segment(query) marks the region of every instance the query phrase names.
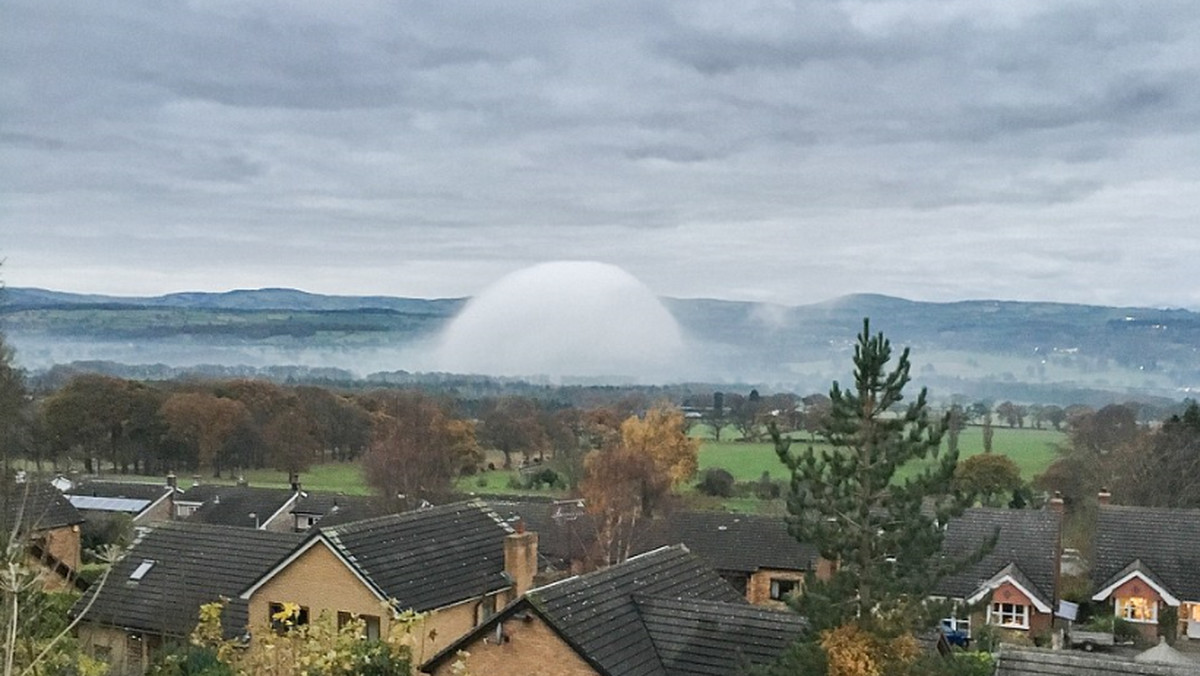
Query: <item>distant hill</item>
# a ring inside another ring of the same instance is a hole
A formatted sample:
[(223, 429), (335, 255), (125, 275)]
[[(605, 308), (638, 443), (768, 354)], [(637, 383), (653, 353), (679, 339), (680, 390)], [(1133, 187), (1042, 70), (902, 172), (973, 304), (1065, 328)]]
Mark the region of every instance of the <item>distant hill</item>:
[[(1200, 392), (1200, 313), (1180, 310), (984, 300), (929, 304), (881, 295), (852, 295), (802, 307), (706, 299), (662, 299), (689, 337), (692, 365), (679, 378), (692, 381), (764, 383), (781, 388), (824, 389), (832, 378), (846, 378), (854, 336), (866, 316), (898, 346), (912, 347), (915, 377), (942, 393), (1005, 392), (1005, 398), (1050, 398), (1053, 391), (1104, 390), (1119, 396), (1157, 395), (1178, 398)], [(378, 296), (328, 296), (291, 289), (240, 290), (221, 293), (188, 292), (148, 298), (84, 295), (10, 286), (0, 297), (0, 325), (16, 348), (19, 363), (37, 369), (70, 362), (92, 360), (137, 364), (243, 366), (263, 367), (285, 365), (341, 369), (361, 375), (377, 372), (429, 370), (428, 347), (467, 299), (421, 299)]]

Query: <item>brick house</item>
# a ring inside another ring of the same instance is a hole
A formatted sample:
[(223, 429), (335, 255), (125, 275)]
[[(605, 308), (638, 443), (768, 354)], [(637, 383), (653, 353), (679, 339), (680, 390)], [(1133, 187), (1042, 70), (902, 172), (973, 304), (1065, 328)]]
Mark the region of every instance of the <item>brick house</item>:
[[(820, 557), (814, 546), (798, 542), (790, 533), (784, 518), (708, 511), (678, 511), (661, 518), (644, 521), (632, 546), (633, 554), (642, 553), (680, 542), (719, 574), (752, 603), (783, 608), (785, 597), (801, 588), (806, 574), (811, 571), (826, 580), (832, 572), (832, 564)], [(547, 564), (561, 570), (577, 573), (588, 569), (586, 558), (592, 553), (596, 528), (581, 499), (564, 501), (513, 501), (495, 504), (497, 511), (526, 521), (539, 535), (539, 549)]]
[(414, 657), (421, 660), (472, 628), (530, 587), (537, 568), (537, 534), (526, 532), (518, 533), (481, 502), (465, 502), (314, 529), (302, 544), (264, 572), (237, 595), (246, 604), (251, 627), (267, 624), (271, 614), (286, 602), (299, 604), (305, 617), (317, 618), (323, 611), (332, 617), (358, 615), (366, 619), (368, 635), (385, 637), (389, 624), (380, 620), (387, 602), (399, 610), (411, 609), (427, 615)]
[(0, 515), (4, 519), (0, 525), (6, 534), (16, 533), (27, 542), (28, 559), (44, 571), (44, 583), (47, 589), (60, 589), (74, 584), (76, 574), (81, 564), (80, 526), (85, 520), (79, 512), (55, 486), (39, 481), (16, 481), (8, 480), (0, 491)]
[(185, 638), (197, 623), (199, 606), (229, 597), (222, 624), (229, 637), (249, 633), (249, 649), (254, 649), (253, 630), (270, 625), (270, 616), (286, 602), (300, 606), (300, 623), (323, 617), (340, 622), (355, 614), (366, 620), (368, 635), (386, 638), (385, 603), (428, 614), (414, 658), (419, 659), (474, 627), (479, 621), (529, 588), (536, 568), (537, 534), (517, 533), (482, 504), (471, 501), (295, 533), (187, 522), (161, 523), (143, 536), (114, 568), (109, 581), (99, 593), (90, 592), (77, 603), (72, 613), (87, 612), (78, 629), (81, 642), (95, 655), (109, 661), (116, 675), (141, 674), (154, 650), (171, 639)]
[(242, 486), (225, 486), (210, 484), (202, 484), (193, 486), (175, 497), (175, 518), (199, 523), (282, 532), (292, 532), (294, 523), (291, 512), (301, 493), (297, 483), (292, 489)]
[(1200, 510), (1106, 505), (1102, 503), (1098, 511), (1091, 578), (1095, 592), (1092, 600), (1111, 603), (1115, 614), (1131, 622), (1150, 640), (1158, 636), (1160, 616), (1168, 606), (1176, 610), (1179, 620), (1178, 635), (1200, 641)]
[[(92, 655), (109, 663), (112, 676), (142, 675), (153, 653), (165, 643), (186, 638), (196, 624), (200, 606), (227, 597), (233, 598), (267, 569), (296, 548), (301, 538), (297, 535), (185, 522), (167, 522), (156, 525), (141, 537), (113, 568), (103, 589), (92, 588), (73, 606), (72, 616), (87, 612), (77, 629), (82, 646)], [(227, 634), (234, 635), (244, 628), (245, 610), (232, 603), (224, 622)]]
[(98, 519), (110, 518), (116, 515), (127, 515), (136, 527), (172, 520), (174, 516), (174, 499), (180, 492), (172, 484), (173, 476), (162, 484), (92, 480), (82, 481), (73, 485), (63, 493), (89, 522)]
[(1052, 629), (1054, 611), (1057, 607), (1061, 548), (1061, 515), (1056, 509), (1030, 510), (987, 508), (971, 508), (948, 523), (941, 550), (949, 562), (968, 560), (994, 537), (994, 547), (977, 562), (967, 565), (938, 580), (934, 587), (935, 596), (959, 602), (961, 610), (942, 621), (944, 630), (962, 632), (969, 637), (971, 628), (987, 624), (1030, 636), (1046, 634)]
[(807, 629), (804, 620), (793, 613), (753, 606), (682, 544), (641, 554), (614, 566), (533, 589), (423, 664), (422, 671), (438, 676), (456, 673), (456, 662), (462, 661), (471, 673), (499, 676), (620, 676), (667, 674), (680, 676), (737, 674), (748, 665), (765, 664), (776, 658)]

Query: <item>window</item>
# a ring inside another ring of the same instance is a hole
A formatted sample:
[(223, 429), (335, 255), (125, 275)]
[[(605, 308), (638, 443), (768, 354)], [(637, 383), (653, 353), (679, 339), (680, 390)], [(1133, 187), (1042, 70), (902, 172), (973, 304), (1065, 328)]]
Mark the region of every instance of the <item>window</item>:
[(273, 603), (268, 604), (269, 618), (272, 629), (278, 633), (283, 633), (295, 626), (307, 625), (309, 621), (309, 608), (292, 603)]
[(1029, 629), (1029, 607), (1025, 605), (1008, 603), (991, 603), (988, 614), (988, 623), (1008, 628)]
[(1157, 623), (1158, 618), (1157, 613), (1157, 603), (1144, 597), (1129, 597), (1116, 599), (1116, 615), (1132, 622), (1151, 623)]
[(154, 565), (156, 561), (147, 559), (142, 561), (134, 571), (130, 574), (129, 579), (135, 581), (141, 581)]
[(380, 638), (380, 630), (381, 622), (379, 616), (367, 615), (357, 615), (340, 610), (337, 614), (337, 626), (339, 631), (352, 621), (356, 619), (363, 622), (363, 627), (364, 635), (359, 637), (371, 641), (378, 641)]
[(772, 578), (770, 581), (770, 598), (773, 600), (784, 600), (795, 592), (799, 585), (799, 581), (786, 579)]

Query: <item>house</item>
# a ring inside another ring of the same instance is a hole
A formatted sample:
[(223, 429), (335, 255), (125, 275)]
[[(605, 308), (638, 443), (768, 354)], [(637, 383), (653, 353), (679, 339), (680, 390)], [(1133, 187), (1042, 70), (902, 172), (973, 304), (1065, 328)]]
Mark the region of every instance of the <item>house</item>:
[(461, 503), (316, 529), (304, 534), (186, 522), (161, 523), (142, 537), (113, 570), (103, 589), (89, 590), (72, 611), (83, 616), (78, 633), (86, 648), (112, 665), (114, 674), (141, 674), (152, 652), (166, 641), (186, 637), (197, 622), (199, 606), (223, 598), (231, 599), (222, 618), (227, 635), (249, 634), (249, 649), (254, 649), (253, 631), (271, 625), (271, 616), (289, 602), (300, 608), (296, 621), (303, 623), (325, 616), (340, 623), (356, 614), (366, 622), (368, 637), (386, 638), (390, 625), (384, 619), (389, 606), (397, 610), (412, 609), (426, 614), (415, 656), (418, 660), (459, 636), (530, 587), (536, 565), (536, 534), (514, 532), (482, 503)]
[[(783, 517), (736, 514), (711, 511), (678, 511), (661, 518), (643, 521), (632, 547), (633, 553), (643, 553), (669, 544), (683, 543), (752, 603), (782, 607), (787, 595), (800, 588), (807, 573), (813, 571), (826, 580), (832, 573), (832, 564), (820, 557), (814, 546), (798, 542), (790, 533)], [(577, 573), (587, 569), (585, 560), (593, 551), (596, 528), (581, 499), (560, 501), (514, 501), (496, 504), (497, 510), (513, 519), (521, 518), (539, 533), (539, 551), (549, 565), (557, 569)]]
[[(988, 508), (970, 508), (947, 524), (942, 547), (943, 562), (952, 568), (951, 573), (940, 578), (934, 586), (935, 596), (960, 602), (965, 609), (983, 603), (982, 611), (958, 612), (942, 621), (944, 629), (970, 635), (971, 627), (984, 623), (1030, 636), (1044, 635), (1052, 629), (1053, 611), (1057, 608), (1061, 541), (1061, 514), (1057, 509), (1031, 510)], [(961, 563), (974, 558), (994, 537), (994, 546), (977, 561), (966, 565)]]
[(175, 497), (175, 518), (188, 520), (199, 523), (284, 532), (293, 532), (294, 522), (291, 512), (301, 493), (298, 486), (288, 489), (259, 487), (202, 484), (193, 486)]
[(424, 672), (438, 676), (457, 673), (456, 662), (462, 662), (470, 672), (492, 676), (674, 676), (739, 674), (746, 666), (769, 663), (805, 632), (807, 623), (793, 613), (753, 606), (682, 544), (650, 551), (608, 568), (552, 583), (532, 590), (435, 655), (421, 667)]
[(48, 589), (59, 589), (75, 583), (75, 576), (81, 564), (80, 524), (84, 523), (84, 518), (59, 490), (51, 484), (39, 481), (27, 481), (22, 478), (15, 481), (11, 479), (0, 485), (0, 515), (4, 519), (0, 525), (6, 534), (15, 532), (28, 542), (28, 557), (45, 571), (45, 584)]
[[(160, 522), (142, 536), (112, 570), (103, 586), (94, 585), (73, 607), (72, 616), (84, 615), (77, 629), (81, 644), (90, 654), (109, 663), (113, 676), (141, 675), (153, 653), (164, 643), (185, 638), (196, 625), (200, 606), (227, 597), (235, 598), (242, 590), (299, 545), (300, 535), (186, 522)], [(232, 607), (224, 628), (231, 633), (241, 631), (245, 623), (233, 619), (239, 611)], [(239, 615), (245, 617), (244, 606)]]
[(672, 543), (681, 543), (740, 592), (752, 603), (783, 608), (787, 597), (801, 588), (806, 574), (811, 571), (822, 579), (828, 579), (834, 570), (831, 562), (821, 558), (815, 546), (797, 541), (789, 531), (785, 519), (777, 517), (704, 511), (678, 511), (651, 525), (637, 550), (642, 551)]
[(353, 496), (331, 493), (320, 493), (308, 491), (300, 493), (291, 508), (292, 528), (295, 532), (305, 532), (319, 524), (323, 526), (344, 524), (353, 521), (385, 515), (393, 511), (379, 498), (367, 496)]
[(92, 480), (86, 480), (72, 484), (64, 493), (73, 506), (89, 521), (107, 518), (117, 515), (127, 515), (135, 526), (142, 526), (174, 519), (174, 498), (179, 492), (171, 476), (162, 484)]
[(1115, 614), (1131, 622), (1148, 638), (1153, 639), (1159, 632), (1159, 619), (1168, 607), (1176, 610), (1179, 620), (1179, 635), (1200, 641), (1200, 510), (1121, 506), (1101, 504), (1097, 518), (1091, 579), (1094, 591), (1093, 600), (1112, 604)]
[(465, 502), (331, 526), (317, 526), (296, 548), (241, 589), (237, 597), (247, 605), (249, 626), (265, 626), (285, 602), (300, 606), (300, 622), (326, 613), (331, 617), (361, 616), (366, 622), (368, 635), (385, 638), (390, 627), (383, 617), (388, 605), (397, 610), (412, 610), (426, 614), (415, 656), (421, 660), (468, 631), (530, 587), (537, 568), (537, 534), (515, 531), (484, 503)]
[(996, 655), (996, 676), (1194, 676), (1200, 672), (1200, 665), (1189, 666), (1148, 663), (1113, 655), (1095, 655), (1072, 651), (1052, 650), (1003, 644)]

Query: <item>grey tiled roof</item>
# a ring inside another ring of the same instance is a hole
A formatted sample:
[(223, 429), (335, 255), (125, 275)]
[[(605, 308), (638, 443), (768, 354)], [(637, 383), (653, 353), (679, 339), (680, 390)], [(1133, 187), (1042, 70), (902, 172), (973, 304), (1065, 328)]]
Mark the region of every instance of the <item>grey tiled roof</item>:
[[(185, 636), (197, 622), (199, 607), (223, 596), (232, 598), (284, 557), (300, 543), (301, 535), (251, 530), (186, 522), (166, 522), (155, 527), (140, 539), (114, 568), (85, 619), (92, 622), (173, 636)], [(75, 605), (73, 613), (82, 612), (96, 589), (95, 585)], [(131, 575), (146, 561), (154, 561), (139, 581), (131, 579)], [(227, 625), (226, 630), (241, 629)]]
[(1102, 506), (1098, 512), (1094, 556), (1091, 578), (1097, 590), (1114, 582), (1118, 574), (1136, 559), (1149, 569), (1173, 595), (1184, 601), (1200, 601), (1200, 510), (1118, 506)]
[(644, 546), (639, 551), (668, 544), (682, 543), (715, 570), (751, 573), (759, 569), (812, 570), (819, 555), (815, 546), (798, 542), (788, 531), (787, 523), (783, 517), (737, 514), (709, 511), (679, 511), (650, 525)]
[(326, 526), (348, 523), (354, 521), (386, 515), (391, 512), (382, 500), (369, 496), (350, 496), (342, 494), (304, 491), (290, 510), (292, 515), (311, 515), (320, 517), (319, 525)]
[(480, 502), (464, 502), (358, 521), (338, 526), (318, 526), (318, 531), (327, 537), (387, 598), (396, 599), (401, 607), (424, 611), (446, 606), (473, 596), (504, 589), (511, 585), (504, 573), (504, 538), (513, 532), (490, 508)]
[(534, 613), (601, 676), (712, 676), (742, 673), (746, 665), (770, 662), (805, 630), (806, 623), (795, 614), (752, 606), (682, 544), (648, 552), (611, 567), (534, 589), (492, 618), (442, 650), (423, 667), (427, 671), (455, 657), (458, 651), (492, 630), (496, 624), (521, 613)]
[(942, 550), (949, 558), (963, 559), (974, 553), (997, 532), (995, 547), (979, 561), (938, 581), (935, 586), (935, 594), (952, 598), (966, 598), (1007, 566), (1015, 563), (1043, 602), (1053, 607), (1056, 596), (1054, 587), (1058, 562), (1059, 514), (1050, 510), (1023, 510), (988, 508), (973, 508), (965, 511), (963, 515), (950, 521), (945, 534)]
[(262, 524), (284, 507), (295, 494), (291, 489), (283, 489), (259, 487), (201, 485), (192, 487), (175, 499), (179, 501), (204, 503), (187, 520), (194, 522), (256, 529), (256, 522)]
[(124, 482), (96, 480), (84, 480), (64, 493), (71, 496), (84, 496), (104, 498), (123, 498), (154, 501), (163, 496), (170, 488), (164, 483)]
[(795, 613), (739, 604), (697, 600), (634, 596), (638, 611), (649, 633), (656, 652), (669, 676), (725, 676), (744, 672), (748, 666), (766, 664), (777, 658), (806, 631), (807, 623)]
[(996, 676), (1196, 676), (1200, 671), (1200, 666), (1196, 667), (1141, 663), (1111, 655), (1091, 655), (1073, 651), (1051, 650), (1005, 645), (998, 652)]
[(79, 524), (85, 520), (78, 511), (55, 486), (39, 481), (14, 482), (10, 481), (3, 485), (0, 497), (2, 510), (4, 531), (10, 531), (20, 515), (21, 531), (29, 532), (54, 529)]
[(679, 599), (718, 601), (741, 606), (748, 605), (743, 597), (683, 546), (659, 549), (630, 559), (619, 565), (536, 589), (527, 593), (526, 599), (550, 625), (587, 660), (605, 674), (631, 676), (668, 674), (657, 654), (649, 629), (642, 620), (634, 596)]

